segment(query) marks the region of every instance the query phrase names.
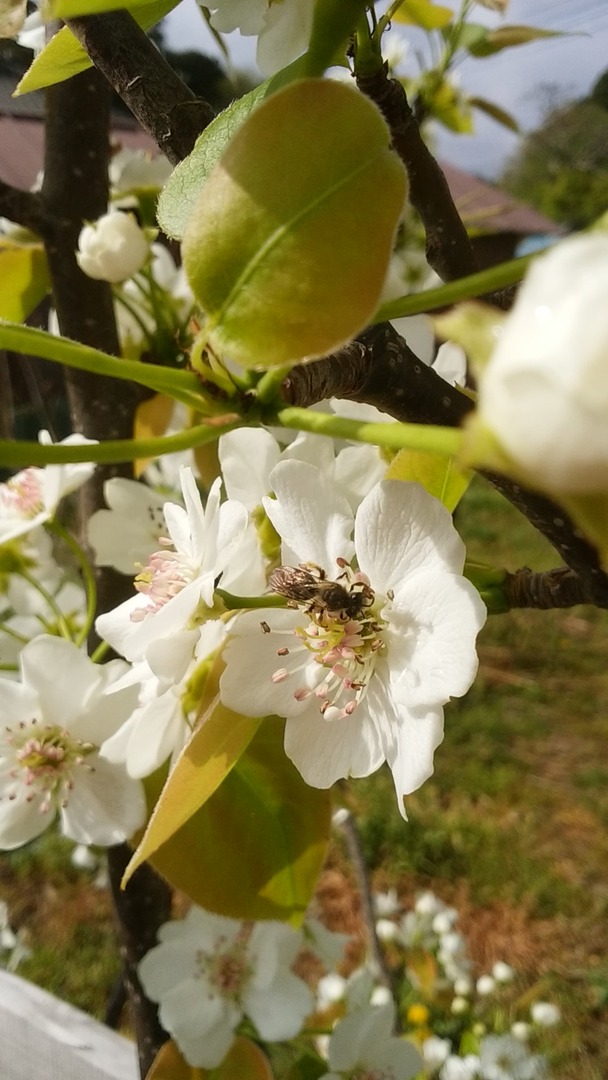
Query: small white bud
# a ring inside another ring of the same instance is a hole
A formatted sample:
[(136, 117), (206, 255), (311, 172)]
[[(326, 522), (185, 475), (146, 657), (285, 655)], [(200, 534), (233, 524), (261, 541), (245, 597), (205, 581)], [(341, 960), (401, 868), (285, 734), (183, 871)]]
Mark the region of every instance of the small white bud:
[(451, 1012), (455, 1015), (460, 1015), (467, 1011), (469, 1007), (469, 1002), (463, 997), (457, 996), (453, 998), (451, 1005)]
[(548, 1002), (540, 1001), (534, 1003), (531, 1007), (531, 1013), (532, 1019), (538, 1026), (549, 1027), (557, 1025), (561, 1019), (561, 1013), (559, 1008), (554, 1004)]
[(492, 974), (497, 983), (508, 983), (512, 981), (515, 975), (514, 969), (508, 964), (502, 961), (498, 961), (493, 965)]
[(495, 979), (490, 975), (485, 974), (481, 976), (476, 983), (476, 987), (477, 993), (481, 996), (489, 996), (495, 991), (496, 987)]
[(530, 1026), (528, 1023), (521, 1021), (515, 1021), (511, 1028), (511, 1033), (519, 1042), (527, 1042), (530, 1034)]
[(91, 278), (116, 283), (124, 281), (141, 269), (150, 253), (150, 246), (146, 236), (133, 215), (119, 211), (111, 211), (94, 222), (83, 227), (80, 233), (76, 258), (81, 270)]

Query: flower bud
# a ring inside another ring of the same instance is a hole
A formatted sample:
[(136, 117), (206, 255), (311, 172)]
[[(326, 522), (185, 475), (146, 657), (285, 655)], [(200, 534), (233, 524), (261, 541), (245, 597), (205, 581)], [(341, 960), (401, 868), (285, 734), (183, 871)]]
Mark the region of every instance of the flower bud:
[(124, 281), (141, 269), (149, 255), (150, 247), (146, 236), (133, 215), (117, 211), (110, 211), (95, 222), (84, 226), (80, 233), (76, 258), (81, 270), (91, 278), (116, 283)]
[(478, 419), (488, 435), (493, 436), (511, 465), (504, 468), (532, 485), (559, 496), (602, 492), (608, 488), (608, 285), (608, 234), (600, 232), (568, 238), (537, 260), (527, 276), (510, 316), (505, 320), (500, 339), (488, 363), (480, 385)]

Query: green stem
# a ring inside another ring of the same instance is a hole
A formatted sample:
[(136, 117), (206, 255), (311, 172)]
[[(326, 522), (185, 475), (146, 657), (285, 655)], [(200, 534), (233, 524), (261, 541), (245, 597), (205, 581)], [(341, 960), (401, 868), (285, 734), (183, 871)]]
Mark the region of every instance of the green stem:
[(93, 652), (90, 658), (92, 662), (96, 663), (100, 663), (103, 659), (109, 650), (110, 646), (106, 641), (102, 641)]
[(31, 465), (65, 464), (82, 462), (111, 463), (135, 460), (139, 458), (155, 457), (208, 444), (218, 439), (221, 435), (244, 425), (244, 421), (234, 412), (170, 436), (154, 437), (144, 439), (110, 440), (100, 444), (71, 445), (65, 446), (57, 445), (45, 446), (32, 442), (14, 442), (10, 440), (0, 440), (0, 464), (5, 467), (19, 468)]
[(390, 450), (408, 449), (442, 454), (455, 457), (461, 449), (464, 434), (458, 429), (428, 425), (393, 423), (368, 423), (290, 406), (279, 411), (273, 421), (285, 427), (384, 447)]
[(521, 281), (534, 256), (530, 255), (507, 262), (495, 267), (472, 274), (436, 288), (385, 302), (377, 311), (373, 321), (378, 323), (402, 317), (420, 314), (499, 290)]
[(216, 588), (215, 593), (222, 601), (228, 610), (278, 608), (282, 608), (287, 606), (287, 600), (283, 597), (272, 593), (254, 597), (234, 595), (220, 588)]
[(47, 528), (63, 541), (73, 554), (80, 567), (87, 600), (86, 616), (84, 625), (75, 639), (75, 644), (80, 647), (86, 640), (95, 619), (97, 599), (97, 590), (95, 578), (90, 562), (85, 551), (72, 535), (56, 520), (52, 520), (47, 523)]
[(0, 632), (5, 634), (12, 639), (24, 645), (27, 644), (30, 639), (26, 636), (11, 628), (3, 621), (0, 621)]
[(194, 373), (122, 359), (89, 346), (33, 328), (0, 320), (0, 347), (19, 354), (32, 355), (91, 373), (137, 383), (172, 397), (205, 413), (217, 411), (218, 407), (207, 401), (202, 394), (199, 381)]
[(68, 623), (55, 598), (44, 586), (25, 570), (21, 570), (20, 574), (23, 578), (29, 584), (38, 592), (55, 616), (58, 629), (62, 638), (72, 642), (72, 637)]
[(276, 400), (281, 385), (294, 365), (290, 364), (267, 370), (262, 376), (256, 386), (256, 395), (259, 402), (263, 404), (270, 404)]

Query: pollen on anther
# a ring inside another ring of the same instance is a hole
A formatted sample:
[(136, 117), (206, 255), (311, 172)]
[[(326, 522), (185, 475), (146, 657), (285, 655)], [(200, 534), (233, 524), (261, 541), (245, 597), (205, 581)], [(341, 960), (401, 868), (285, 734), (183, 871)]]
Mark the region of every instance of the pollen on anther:
[(286, 646), (281, 648), (277, 650), (277, 655), (280, 656), (285, 656), (289, 655), (289, 650)]
[(278, 683), (284, 681), (288, 676), (288, 671), (284, 668), (277, 669), (272, 675), (271, 679), (273, 683)]

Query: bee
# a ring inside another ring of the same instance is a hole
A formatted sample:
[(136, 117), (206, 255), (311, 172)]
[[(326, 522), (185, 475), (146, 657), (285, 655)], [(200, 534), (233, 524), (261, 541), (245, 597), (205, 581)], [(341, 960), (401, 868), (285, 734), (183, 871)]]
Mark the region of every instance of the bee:
[(270, 574), (269, 585), (271, 590), (287, 598), (289, 606), (296, 607), (303, 604), (308, 612), (319, 614), (326, 613), (343, 621), (360, 618), (366, 608), (373, 604), (374, 594), (370, 586), (363, 582), (355, 582), (348, 588), (340, 582), (328, 579), (323, 569), (312, 564), (301, 564), (297, 567), (279, 566)]

